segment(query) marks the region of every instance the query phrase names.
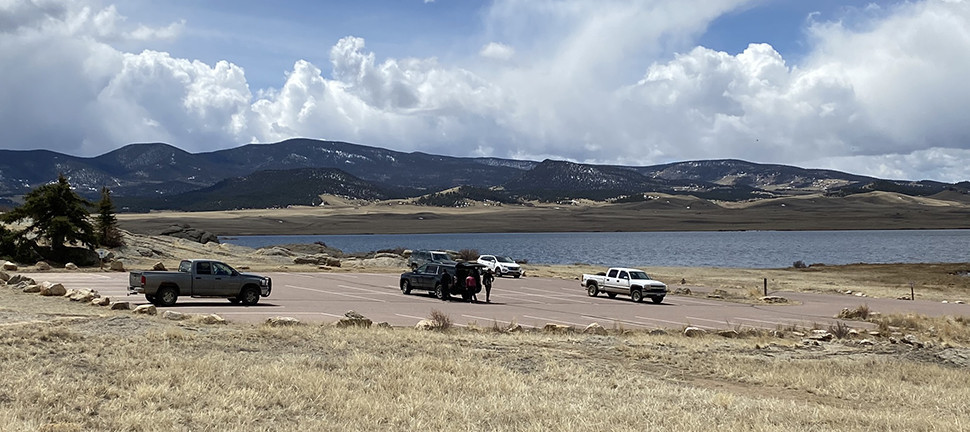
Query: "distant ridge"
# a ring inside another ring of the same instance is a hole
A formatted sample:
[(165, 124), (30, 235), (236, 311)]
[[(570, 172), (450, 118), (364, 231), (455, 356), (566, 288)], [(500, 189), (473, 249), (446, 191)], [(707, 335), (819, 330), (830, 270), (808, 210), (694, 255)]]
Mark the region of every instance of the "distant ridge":
[(532, 200), (552, 201), (581, 198), (627, 202), (643, 201), (650, 192), (692, 196), (713, 200), (736, 201), (811, 194), (842, 196), (882, 190), (915, 196), (930, 196), (947, 192), (964, 196), (970, 188), (970, 182), (951, 183), (887, 180), (835, 171), (756, 163), (730, 159), (679, 162), (650, 166), (595, 165), (552, 160), (539, 162), (514, 159), (454, 157), (414, 152), (408, 153), (344, 142), (307, 139), (291, 139), (277, 143), (248, 145), (212, 152), (190, 153), (165, 143), (134, 143), (96, 157), (82, 158), (44, 150), (21, 151), (0, 150), (0, 203), (16, 203), (21, 195), (64, 174), (81, 195), (95, 200), (102, 186), (110, 187), (115, 197), (131, 211), (162, 208), (187, 210), (272, 207), (291, 205), (314, 205), (313, 195), (330, 194), (365, 200), (420, 197), (461, 186), (471, 187), (461, 193), (469, 199), (488, 196), (487, 200), (510, 203)]

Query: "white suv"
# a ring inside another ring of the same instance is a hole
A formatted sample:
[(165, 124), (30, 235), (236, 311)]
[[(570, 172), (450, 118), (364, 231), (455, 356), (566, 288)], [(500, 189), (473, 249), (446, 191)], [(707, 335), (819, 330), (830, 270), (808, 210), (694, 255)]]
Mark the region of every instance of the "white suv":
[(484, 265), (496, 275), (499, 276), (512, 276), (518, 279), (522, 274), (521, 267), (510, 258), (506, 256), (486, 255), (482, 255), (478, 258), (477, 262)]

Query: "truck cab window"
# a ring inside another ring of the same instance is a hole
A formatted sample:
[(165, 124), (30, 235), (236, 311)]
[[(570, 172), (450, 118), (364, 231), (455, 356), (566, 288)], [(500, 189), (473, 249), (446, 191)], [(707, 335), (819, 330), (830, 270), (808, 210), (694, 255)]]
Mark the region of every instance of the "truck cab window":
[(212, 274), (211, 269), (211, 264), (208, 262), (199, 262), (197, 265), (197, 274), (203, 274), (207, 275)]
[(613, 269), (614, 270), (610, 270), (607, 276), (611, 278), (613, 278), (617, 277), (617, 270)]

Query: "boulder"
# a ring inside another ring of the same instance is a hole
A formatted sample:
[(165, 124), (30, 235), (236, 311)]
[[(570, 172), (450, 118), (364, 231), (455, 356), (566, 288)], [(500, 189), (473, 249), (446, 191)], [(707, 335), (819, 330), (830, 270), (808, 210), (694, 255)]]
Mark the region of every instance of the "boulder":
[(391, 329), (392, 327), (390, 323), (386, 322), (381, 322), (376, 325), (378, 328), (385, 329)]
[(226, 320), (220, 316), (216, 314), (207, 314), (209, 315), (204, 315), (198, 318), (198, 321), (203, 324), (208, 324), (212, 325), (221, 324), (227, 324)]
[(607, 330), (603, 327), (597, 323), (591, 323), (583, 330), (583, 334), (607, 335)]
[(729, 338), (737, 338), (741, 337), (741, 335), (738, 331), (731, 329), (727, 330), (721, 330), (717, 332), (717, 335), (722, 337)]
[(548, 323), (543, 326), (543, 331), (553, 333), (563, 333), (570, 332), (573, 328), (567, 325), (565, 325), (552, 323)]
[(157, 262), (153, 265), (152, 270), (157, 271), (167, 271), (166, 267), (165, 266), (161, 261)]
[(38, 293), (42, 296), (63, 296), (67, 291), (65, 287), (62, 284), (58, 283), (53, 284), (49, 282), (45, 282), (41, 285), (41, 289)]
[(380, 252), (382, 253), (376, 253), (374, 257), (375, 258), (393, 258), (395, 259), (402, 258), (402, 256), (394, 253), (384, 252)]
[(181, 312), (167, 310), (162, 313), (162, 318), (175, 321), (180, 321), (185, 319), (189, 316)]
[(524, 331), (524, 329), (520, 324), (512, 322), (505, 330), (506, 333), (518, 333)]
[(94, 290), (88, 289), (83, 289), (81, 290), (76, 290), (70, 294), (69, 298), (71, 301), (86, 302), (91, 301), (99, 296), (98, 292)]
[(111, 301), (110, 298), (106, 297), (98, 297), (91, 300), (91, 304), (97, 306), (106, 306), (110, 305)]
[(351, 310), (346, 313), (344, 317), (334, 323), (334, 326), (339, 328), (354, 327), (369, 327), (373, 324), (371, 320), (356, 312)]
[(157, 315), (157, 310), (156, 306), (149, 304), (139, 305), (133, 309), (133, 313), (140, 314), (153, 315)]
[[(42, 286), (38, 284), (30, 284), (25, 286), (22, 290), (25, 293), (39, 293), (41, 290)], [(20, 285), (19, 283), (18, 286)]]
[(30, 285), (34, 285), (36, 282), (31, 278), (18, 274), (11, 277), (7, 280), (7, 284), (11, 285), (15, 285), (20, 283), (25, 282)]
[(416, 324), (414, 328), (418, 330), (434, 330), (436, 326), (435, 325), (433, 321), (428, 319), (422, 319)]
[(7, 261), (2, 264), (2, 270), (9, 271), (16, 271), (18, 270), (18, 266), (10, 261)]
[(255, 252), (256, 255), (269, 256), (280, 256), (285, 257), (294, 256), (293, 252), (292, 252), (287, 249), (275, 246), (273, 247), (268, 247), (257, 249)]
[(73, 263), (69, 262), (70, 263), (66, 263), (64, 267), (66, 270), (75, 271), (79, 269), (77, 265)]
[(36, 269), (39, 271), (47, 271), (51, 270), (51, 268), (50, 264), (44, 261), (38, 261), (35, 265)]
[(12, 277), (7, 273), (3, 271), (0, 271), (0, 282), (5, 283)]
[(291, 317), (271, 317), (266, 320), (266, 324), (272, 327), (278, 327), (293, 326), (301, 324), (301, 320)]
[(811, 335), (807, 338), (818, 341), (826, 342), (830, 341), (834, 339), (834, 335), (826, 330), (817, 329), (819, 330), (813, 330)]
[(136, 252), (143, 257), (150, 257), (154, 254), (153, 250), (145, 248), (135, 248)]
[(109, 268), (112, 271), (117, 271), (122, 272), (126, 271), (124, 264), (124, 262), (119, 260), (115, 260), (110, 263)]
[(117, 301), (115, 302), (111, 302), (109, 306), (111, 310), (128, 310), (132, 309), (132, 306), (130, 302), (124, 301)]
[(696, 337), (705, 335), (707, 332), (702, 329), (697, 327), (689, 326), (684, 329), (684, 336), (691, 337)]
[(903, 343), (913, 346), (917, 348), (922, 348), (926, 345), (911, 334), (908, 334), (900, 340)]
[(765, 296), (760, 298), (762, 302), (767, 303), (773, 304), (786, 303), (788, 302), (788, 299), (780, 296)]

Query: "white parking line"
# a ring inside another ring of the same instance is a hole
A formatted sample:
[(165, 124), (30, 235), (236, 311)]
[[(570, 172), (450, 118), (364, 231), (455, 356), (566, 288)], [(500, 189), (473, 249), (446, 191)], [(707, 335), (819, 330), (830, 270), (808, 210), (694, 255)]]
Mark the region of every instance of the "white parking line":
[(626, 324), (630, 324), (643, 327), (654, 328), (660, 328), (660, 326), (653, 324), (647, 323), (626, 319), (622, 319), (607, 317), (596, 317), (584, 315), (580, 317), (596, 321), (612, 321), (613, 323)]
[(352, 289), (380, 295), (397, 295), (397, 292), (378, 291), (366, 288), (352, 286), (344, 285), (338, 285), (339, 289), (340, 288)]
[(591, 302), (587, 301), (571, 300), (573, 299), (562, 298), (558, 296), (552, 295), (546, 295), (527, 293), (523, 293), (520, 295), (543, 298), (560, 301), (565, 301), (577, 303), (582, 304), (592, 304)]
[[(639, 316), (635, 316), (635, 318), (640, 319), (665, 323), (669, 324), (673, 324), (685, 327), (691, 325), (683, 322), (666, 320), (653, 318)], [(709, 329), (717, 329), (719, 328), (701, 325), (694, 325), (695, 327), (699, 327)]]
[(562, 323), (575, 326), (582, 326), (584, 327), (589, 324), (583, 324), (571, 322), (563, 320), (558, 320), (550, 318), (537, 317), (528, 315), (523, 315), (524, 318), (528, 318), (542, 321), (558, 323)]
[[(419, 321), (429, 319), (425, 317), (420, 317), (395, 313), (395, 315), (400, 317), (416, 319)], [(460, 327), (467, 327), (467, 325), (466, 324), (454, 323), (454, 322), (451, 324)]]
[(325, 294), (329, 294), (347, 297), (360, 299), (373, 301), (378, 302), (387, 302), (384, 300), (371, 298), (371, 297), (358, 296), (350, 294), (335, 292), (328, 291), (310, 288), (291, 285), (285, 285), (286, 287), (303, 290), (316, 292)]

